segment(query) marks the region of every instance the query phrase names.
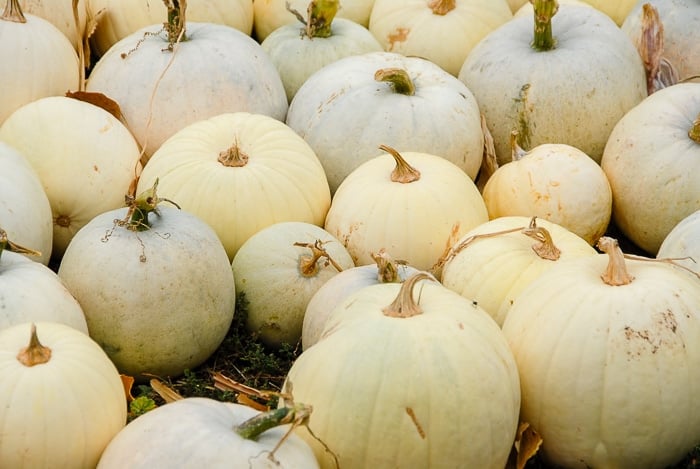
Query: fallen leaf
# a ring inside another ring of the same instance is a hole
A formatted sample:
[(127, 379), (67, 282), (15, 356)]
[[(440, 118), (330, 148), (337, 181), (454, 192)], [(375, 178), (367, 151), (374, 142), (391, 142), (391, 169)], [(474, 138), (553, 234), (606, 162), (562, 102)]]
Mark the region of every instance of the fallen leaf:
[(149, 383), (154, 391), (167, 403), (182, 399), (184, 397), (178, 393), (174, 390), (162, 382), (156, 379), (151, 379)]
[(131, 376), (120, 374), (120, 377), (122, 382), (126, 398), (128, 404), (135, 399), (134, 398), (131, 392), (134, 382), (134, 378)]

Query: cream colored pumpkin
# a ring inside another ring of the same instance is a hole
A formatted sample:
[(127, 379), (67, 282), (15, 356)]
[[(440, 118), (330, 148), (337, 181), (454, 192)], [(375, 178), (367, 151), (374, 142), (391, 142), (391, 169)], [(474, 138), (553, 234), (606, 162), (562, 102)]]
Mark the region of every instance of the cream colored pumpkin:
[(655, 9), (661, 23), (663, 40), (662, 49), (659, 54), (671, 64), (678, 80), (688, 79), (695, 76), (700, 75), (700, 38), (695, 27), (700, 21), (700, 3), (690, 0), (649, 0), (637, 2), (626, 17), (620, 28), (637, 44), (640, 40), (644, 23), (644, 4), (648, 4)]
[[(519, 131), (518, 142), (526, 151), (545, 143), (566, 144), (578, 148), (599, 163), (610, 132), (619, 119), (646, 96), (646, 75), (640, 56), (631, 41), (612, 20), (596, 9), (585, 6), (567, 5), (551, 17), (551, 10), (543, 18), (550, 18), (551, 29), (547, 29), (545, 20), (541, 27), (552, 34), (534, 34), (534, 16), (519, 16), (488, 35), (474, 47), (463, 64), (459, 77), (473, 93), (485, 118), (494, 141), (498, 162), (501, 166), (511, 160), (510, 134), (514, 130)], [(553, 0), (538, 0), (534, 3), (550, 9), (557, 3)]]
[(355, 266), (349, 253), (339, 241), (319, 226), (302, 222), (279, 222), (271, 225), (255, 233), (240, 247), (231, 264), (236, 284), (236, 292), (245, 300), (247, 313), (246, 328), (271, 347), (278, 348), (285, 344), (296, 344), (301, 338), (304, 314), (311, 298), (321, 286), (340, 272)]
[(656, 91), (624, 116), (615, 127), (605, 148), (601, 163), (610, 183), (613, 193), (613, 220), (624, 235), (647, 253), (655, 255), (664, 239), (677, 223), (700, 208), (700, 83), (686, 83), (676, 85)]
[(176, 376), (203, 363), (222, 342), (231, 324), (235, 307), (235, 287), (227, 255), (215, 232), (200, 219), (189, 213), (170, 206), (157, 206), (161, 199), (151, 190), (139, 195), (133, 213), (129, 215), (126, 208), (107, 211), (95, 217), (76, 234), (67, 249), (58, 269), (58, 275), (83, 307), (91, 337), (100, 344), (121, 372), (140, 379), (155, 375), (163, 377)]
[[(304, 13), (309, 5), (309, 0), (253, 0), (254, 14), (254, 28), (253, 35), (259, 42), (263, 42), (273, 31), (284, 25), (297, 23), (297, 18), (288, 10), (287, 3), (290, 9)], [(368, 26), (370, 14), (374, 0), (346, 0), (342, 2), (342, 7), (338, 12), (338, 16), (352, 21), (366, 27)]]
[(569, 145), (552, 143), (539, 145), (526, 152), (521, 149), (514, 142), (513, 161), (498, 168), (488, 180), (482, 194), (491, 219), (506, 216), (518, 215), (523, 216), (536, 216), (560, 225), (578, 235), (592, 245), (605, 233), (611, 217), (612, 205), (612, 192), (606, 176), (600, 166), (582, 151)]
[(440, 279), (444, 286), (475, 302), (491, 315), (498, 324), (502, 325), (513, 303), (523, 289), (546, 271), (567, 260), (596, 254), (595, 249), (583, 239), (561, 226), (543, 219), (529, 219), (523, 216), (506, 216), (497, 218), (473, 228), (452, 246), (444, 258)]
[(0, 331), (0, 404), (0, 467), (18, 469), (56, 468), (65, 467), (80, 469), (91, 469), (95, 467), (102, 452), (109, 442), (126, 424), (127, 411), (126, 398), (121, 379), (114, 365), (100, 347), (85, 334), (63, 324), (51, 322), (38, 322), (34, 324), (22, 323)]
[[(166, 21), (166, 8), (163, 0), (86, 0), (88, 13), (97, 23), (94, 34), (90, 37), (91, 43), (96, 53), (100, 56), (105, 54), (115, 43), (140, 29)], [(248, 35), (252, 33), (253, 19), (253, 6), (252, 1), (239, 0), (192, 0), (187, 3), (186, 17), (188, 21), (222, 24), (235, 28)]]
[(13, 146), (25, 156), (38, 175), (51, 205), (53, 221), (53, 240), (52, 255), (56, 260), (60, 259), (67, 245), (78, 230), (98, 214), (123, 206), (124, 198), (139, 168), (139, 150), (136, 141), (124, 124), (108, 112), (97, 106), (71, 98), (59, 96), (43, 98), (32, 102), (15, 111), (0, 127), (0, 139)]
[(318, 468), (318, 464), (309, 446), (296, 435), (286, 435), (289, 425), (272, 428), (252, 438), (244, 437), (237, 433), (236, 428), (253, 418), (263, 416), (260, 412), (244, 405), (198, 397), (191, 397), (174, 401), (150, 411), (131, 422), (114, 437), (100, 458), (97, 469), (150, 469), (158, 467), (202, 468), (213, 469), (257, 467), (262, 468), (310, 469)]
[(226, 112), (248, 112), (268, 115), (279, 120), (284, 120), (288, 105), (283, 84), (277, 70), (260, 46), (249, 36), (234, 28), (220, 24), (187, 22), (185, 40), (174, 46), (172, 52), (163, 51), (169, 47), (170, 41), (165, 33), (158, 33), (158, 25), (141, 29), (120, 40), (96, 63), (90, 74), (86, 87), (88, 91), (101, 92), (117, 102), (126, 121), (140, 145), (145, 149), (145, 162), (164, 141), (189, 124)]
[(451, 162), (435, 154), (408, 151), (400, 153), (389, 147), (382, 147), (390, 154), (382, 154), (362, 164), (345, 179), (334, 196), (325, 223), (325, 229), (342, 242), (354, 258), (356, 265), (373, 264), (372, 254), (384, 250), (420, 270), (427, 270), (434, 266), (442, 254), (467, 231), (489, 220), (484, 202), (473, 181)]
[(0, 200), (0, 227), (7, 232), (9, 238), (40, 253), (40, 255), (31, 258), (47, 266), (51, 256), (53, 236), (53, 224), (51, 207), (40, 178), (29, 162), (26, 157), (5, 142), (0, 141)]
[(0, 16), (0, 43), (4, 45), (0, 50), (0, 87), (3, 91), (0, 107), (0, 125), (13, 112), (21, 106), (43, 97), (63, 95), (68, 91), (76, 91), (80, 83), (80, 68), (78, 55), (67, 37), (55, 26), (45, 19), (30, 14), (22, 15), (18, 0), (4, 0), (5, 7)]
[(82, 42), (87, 20), (87, 0), (78, 0), (76, 5), (78, 16), (77, 25), (73, 10), (73, 1), (24, 0), (19, 0), (19, 3), (24, 13), (34, 15), (42, 18), (50, 22), (60, 30), (70, 41), (76, 50)]
[(272, 32), (262, 41), (261, 45), (277, 68), (284, 84), (288, 100), (291, 101), (299, 87), (305, 82), (308, 77), (326, 65), (344, 57), (382, 50), (382, 47), (372, 33), (365, 27), (351, 20), (336, 17), (339, 4), (337, 0), (328, 2), (313, 0), (309, 6), (309, 12), (306, 16), (306, 24), (302, 26), (299, 22), (283, 25)]
[(454, 163), (474, 180), (482, 163), (484, 140), (479, 109), (473, 95), (463, 83), (431, 62), (424, 59), (385, 52), (373, 52), (338, 60), (315, 73), (300, 87), (290, 105), (286, 123), (310, 144), (323, 164), (333, 193), (350, 172), (377, 154), (377, 147), (382, 144), (398, 149), (439, 155)]
[(664, 239), (657, 254), (657, 258), (669, 258), (676, 259), (676, 263), (681, 265), (688, 269), (700, 274), (700, 209), (694, 212), (683, 219), (674, 227)]
[(503, 325), (503, 330), (514, 353), (521, 379), (522, 397), (521, 419), (529, 423), (543, 437), (542, 454), (550, 465), (575, 468), (598, 467), (642, 468), (666, 468), (677, 462), (697, 444), (700, 431), (700, 346), (700, 281), (671, 265), (651, 260), (625, 260), (614, 239), (601, 238), (600, 247), (607, 253), (563, 262), (539, 277), (518, 296)]
[(179, 131), (163, 144), (148, 162), (139, 178), (138, 193), (150, 187), (159, 179), (159, 193), (163, 196), (177, 201), (179, 205), (207, 222), (216, 232), (225, 247), (230, 261), (245, 241), (256, 232), (274, 223), (285, 221), (296, 221), (322, 225), (330, 204), (330, 193), (326, 177), (318, 158), (306, 142), (285, 124), (268, 116), (241, 112), (223, 114), (191, 124)]
[(331, 313), (335, 307), (346, 297), (364, 287), (380, 283), (401, 282), (420, 271), (404, 262), (394, 260), (385, 250), (380, 252), (371, 254), (376, 263), (349, 268), (340, 272), (321, 285), (308, 302), (303, 319), (302, 330), (302, 348), (306, 349), (315, 344), (320, 338)]
[(511, 19), (513, 15), (506, 0), (492, 0), (485, 2), (478, 0), (434, 0), (427, 2), (423, 0), (374, 0), (368, 27), (386, 51), (425, 58), (438, 65), (451, 74), (457, 76), (469, 52), (487, 34)]
[(647, 0), (618, 0), (614, 1), (604, 0), (583, 0), (587, 3), (609, 16), (618, 26), (623, 24), (626, 18), (636, 3), (642, 3)]
[(313, 448), (322, 468), (377, 469), (404, 467), (462, 467), (503, 469), (510, 452), (518, 423), (520, 396), (518, 373), (512, 355), (498, 326), (482, 309), (434, 281), (419, 281), (425, 277), (418, 274), (401, 283), (388, 283), (369, 286), (355, 292), (336, 307), (321, 339), (297, 358), (288, 373), (287, 382), (292, 385), (294, 400), (314, 407), (308, 428), (337, 456), (337, 463), (329, 452), (303, 428), (296, 430)]

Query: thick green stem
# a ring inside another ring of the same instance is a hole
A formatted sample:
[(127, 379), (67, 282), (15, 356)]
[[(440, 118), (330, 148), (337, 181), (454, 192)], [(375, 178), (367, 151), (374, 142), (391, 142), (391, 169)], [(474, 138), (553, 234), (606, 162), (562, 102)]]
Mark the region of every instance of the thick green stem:
[(307, 10), (308, 14), (304, 31), (304, 35), (310, 38), (318, 37), (325, 38), (332, 36), (332, 23), (340, 7), (340, 0), (312, 0), (309, 5)]
[(399, 68), (384, 68), (376, 71), (374, 77), (376, 81), (385, 82), (389, 83), (396, 93), (412, 96), (415, 94), (415, 86), (408, 73), (405, 69)]
[(149, 213), (153, 212), (158, 214), (157, 208), (158, 204), (164, 201), (169, 202), (178, 208), (180, 208), (176, 203), (168, 199), (158, 197), (156, 192), (159, 181), (157, 178), (152, 187), (144, 191), (135, 198), (127, 197), (127, 203), (129, 208), (128, 219), (125, 224), (127, 228), (136, 231), (144, 231), (150, 229), (150, 223), (148, 219)]
[(303, 404), (293, 404), (295, 405), (274, 409), (260, 413), (238, 425), (234, 427), (234, 431), (243, 438), (250, 440), (255, 440), (259, 435), (268, 430), (275, 427), (288, 424), (300, 424), (308, 419), (311, 413), (311, 407)]
[(700, 144), (700, 114), (699, 114), (694, 121), (692, 126), (688, 133), (689, 138), (690, 138), (697, 143)]
[(380, 149), (387, 152), (392, 155), (396, 163), (395, 167), (391, 174), (391, 181), (401, 183), (410, 183), (419, 180), (421, 172), (409, 165), (398, 151), (386, 145), (379, 145)]
[(534, 38), (531, 45), (534, 50), (541, 51), (548, 51), (555, 47), (556, 42), (552, 32), (552, 18), (556, 13), (558, 9), (558, 0), (529, 0), (533, 6), (534, 14)]
[(185, 29), (185, 16), (187, 5), (187, 0), (163, 0), (167, 10), (167, 23), (164, 24), (168, 37), (168, 50), (172, 50), (175, 44), (176, 43), (186, 40)]
[(6, 4), (0, 19), (3, 20), (21, 23), (26, 23), (26, 19), (23, 13), (18, 0), (7, 0)]

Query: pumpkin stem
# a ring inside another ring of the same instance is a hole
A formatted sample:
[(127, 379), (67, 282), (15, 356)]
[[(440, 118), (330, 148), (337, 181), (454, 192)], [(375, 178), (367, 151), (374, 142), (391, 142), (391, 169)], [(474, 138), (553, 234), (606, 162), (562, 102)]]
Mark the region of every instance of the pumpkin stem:
[(46, 363), (50, 361), (51, 355), (51, 349), (42, 345), (39, 340), (36, 330), (36, 326), (33, 322), (31, 325), (31, 330), (30, 341), (27, 347), (25, 347), (17, 354), (17, 360), (25, 366), (30, 367)]
[(403, 261), (395, 261), (383, 248), (377, 253), (371, 253), (371, 257), (375, 262), (377, 266), (378, 272), (377, 280), (381, 283), (396, 283), (401, 281), (398, 273), (398, 265), (406, 263)]
[(552, 32), (552, 19), (558, 10), (558, 0), (529, 0), (533, 6), (534, 14), (534, 38), (531, 47), (537, 51), (544, 52), (554, 49), (556, 42)]
[(306, 247), (311, 249), (312, 253), (311, 255), (303, 255), (299, 257), (299, 272), (305, 277), (311, 277), (316, 276), (319, 270), (318, 260), (325, 258), (323, 265), (324, 268), (331, 264), (339, 273), (344, 269), (333, 259), (330, 256), (323, 247), (324, 242), (318, 239), (313, 243), (294, 242), (294, 246)]
[(425, 272), (419, 272), (405, 280), (401, 285), (399, 292), (395, 300), (389, 305), (382, 310), (385, 315), (389, 317), (402, 318), (407, 318), (422, 314), (422, 309), (413, 298), (413, 292), (416, 284), (422, 280), (435, 280), (432, 276)]
[(187, 6), (187, 0), (163, 0), (164, 3), (167, 9), (167, 22), (164, 24), (164, 28), (168, 36), (168, 46), (167, 50), (172, 51), (175, 44), (178, 42), (186, 40), (185, 27), (185, 14)]
[(388, 82), (396, 93), (412, 96), (415, 94), (415, 86), (408, 73), (405, 69), (399, 68), (384, 68), (376, 71), (374, 77), (375, 81)]
[(166, 201), (174, 205), (179, 209), (179, 205), (169, 199), (157, 197), (156, 191), (159, 181), (157, 178), (152, 187), (144, 191), (135, 198), (128, 195), (126, 197), (127, 205), (129, 208), (126, 219), (128, 220), (121, 224), (134, 231), (144, 231), (150, 229), (150, 223), (148, 219), (148, 214), (152, 212), (159, 216), (157, 208), (159, 203)]
[(292, 9), (288, 0), (286, 3), (286, 9), (296, 16), (297, 19), (305, 25), (301, 32), (302, 37), (307, 37), (311, 39), (316, 37), (325, 38), (332, 36), (332, 23), (340, 7), (340, 0), (312, 0), (307, 7), (307, 16), (306, 20), (297, 10)]
[(242, 167), (246, 165), (250, 157), (240, 149), (240, 146), (236, 138), (236, 140), (233, 145), (225, 150), (221, 151), (219, 154), (218, 161), (223, 165), (227, 167)]
[(512, 161), (518, 161), (528, 153), (520, 146), (518, 142), (519, 132), (518, 130), (511, 130), (510, 140), (511, 148)]
[(21, 23), (26, 23), (26, 19), (23, 13), (20, 5), (19, 0), (7, 0), (6, 4), (0, 19), (8, 21), (16, 22)]
[(312, 412), (312, 406), (308, 405), (295, 403), (294, 405), (281, 407), (260, 413), (234, 427), (234, 431), (243, 438), (250, 440), (256, 440), (259, 435), (268, 430), (275, 427), (288, 424), (292, 424), (293, 426), (306, 425)]
[(693, 122), (693, 124), (691, 128), (688, 133), (689, 138), (693, 140), (695, 142), (699, 144), (700, 144), (700, 113)]
[(613, 286), (619, 286), (631, 283), (634, 278), (627, 271), (624, 255), (617, 240), (609, 237), (603, 236), (597, 241), (597, 247), (609, 256), (609, 262), (605, 272), (600, 276), (606, 284)]
[(410, 183), (419, 180), (421, 172), (409, 165), (401, 155), (394, 149), (386, 145), (381, 144), (378, 148), (392, 155), (395, 160), (396, 165), (391, 174), (391, 182)]
[(658, 11), (654, 6), (649, 3), (645, 3), (642, 7), (642, 11), (641, 32), (636, 45), (638, 51), (643, 61), (646, 74), (648, 96), (657, 91), (661, 86), (657, 88), (657, 78), (662, 57), (664, 45), (664, 28), (659, 16)]
[(529, 227), (523, 229), (522, 233), (538, 241), (538, 243), (532, 246), (533, 251), (541, 258), (554, 261), (560, 259), (561, 251), (556, 246), (553, 241), (550, 232), (542, 227), (536, 226), (536, 217), (532, 217)]
[(9, 239), (6, 231), (0, 228), (0, 258), (2, 257), (2, 253), (6, 250), (10, 252), (13, 252), (22, 254), (26, 254), (34, 256), (40, 256), (41, 252), (26, 248), (11, 241)]
[(456, 0), (432, 0), (428, 3), (428, 7), (432, 10), (433, 14), (443, 16), (456, 8)]

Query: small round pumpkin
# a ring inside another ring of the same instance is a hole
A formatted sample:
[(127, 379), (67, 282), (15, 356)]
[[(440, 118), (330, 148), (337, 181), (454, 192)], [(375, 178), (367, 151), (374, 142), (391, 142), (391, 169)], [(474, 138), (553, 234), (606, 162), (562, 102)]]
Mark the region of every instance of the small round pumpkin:
[(304, 314), (310, 300), (321, 286), (340, 272), (355, 266), (349, 252), (335, 237), (319, 226), (303, 222), (279, 222), (262, 229), (246, 240), (236, 254), (231, 264), (236, 284), (236, 291), (245, 301), (247, 314), (246, 327), (270, 347), (278, 348), (285, 344), (296, 344), (301, 338)]
[(152, 375), (166, 377), (179, 375), (205, 361), (222, 342), (230, 326), (235, 308), (235, 287), (227, 255), (215, 232), (202, 220), (187, 212), (164, 204), (154, 188), (143, 192), (126, 208), (111, 210), (98, 215), (77, 232), (66, 250), (58, 269), (58, 275), (83, 308), (91, 337), (100, 344), (121, 372), (139, 379)]
[(548, 463), (558, 467), (577, 467), (664, 468), (677, 462), (696, 445), (700, 436), (700, 362), (700, 281), (669, 264), (651, 259), (626, 259), (614, 239), (603, 237), (597, 245), (606, 253), (571, 260), (560, 264), (541, 275), (518, 295), (502, 327), (515, 357), (520, 375), (522, 394), (521, 419), (531, 425), (543, 438), (541, 452)]
[(499, 328), (486, 312), (468, 300), (447, 289), (424, 274), (416, 274), (402, 283), (386, 283), (368, 286), (347, 297), (335, 308), (320, 340), (296, 359), (287, 376), (295, 400), (314, 407), (308, 426), (324, 446), (302, 429), (297, 431), (312, 447), (323, 468), (463, 467), (503, 469), (511, 451), (518, 423), (520, 392), (517, 369), (512, 354)]
[(163, 144), (151, 157), (140, 175), (136, 191), (142, 192), (159, 180), (159, 193), (164, 197), (176, 200), (180, 206), (208, 223), (218, 234), (231, 261), (244, 242), (256, 232), (274, 223), (285, 221), (297, 221), (322, 225), (330, 205), (331, 197), (327, 179), (316, 154), (302, 138), (282, 122), (265, 115), (238, 112), (218, 115), (192, 124), (180, 130)]
[[(302, 439), (293, 434), (287, 435), (289, 425), (283, 425), (280, 421), (287, 413), (272, 412), (264, 413), (243, 405), (199, 397), (191, 397), (174, 401), (156, 408), (132, 421), (112, 439), (99, 460), (97, 469), (150, 469), (156, 467), (201, 467), (214, 469), (260, 467), (295, 469), (314, 469), (319, 467), (312, 451)], [(255, 423), (264, 423), (262, 427), (255, 428)]]
[(102, 452), (109, 442), (126, 424), (127, 412), (126, 397), (118, 371), (101, 348), (85, 334), (63, 324), (53, 322), (20, 323), (0, 331), (0, 399), (0, 468), (31, 469), (46, 467), (69, 467), (79, 469), (91, 469), (95, 467)]
[(388, 146), (381, 146), (386, 153), (364, 163), (348, 175), (334, 196), (325, 222), (325, 229), (342, 242), (353, 257), (356, 265), (373, 264), (372, 254), (384, 250), (420, 270), (427, 270), (433, 267), (445, 250), (470, 229), (489, 220), (483, 198), (469, 176), (445, 158), (434, 154), (408, 151), (401, 153)]
[(517, 145), (513, 135), (513, 161), (498, 168), (485, 183), (482, 195), (491, 219), (503, 216), (536, 216), (560, 225), (576, 234), (593, 245), (606, 231), (611, 217), (612, 205), (612, 191), (606, 175), (598, 164), (585, 153), (571, 145), (551, 143), (539, 145), (526, 152)]

